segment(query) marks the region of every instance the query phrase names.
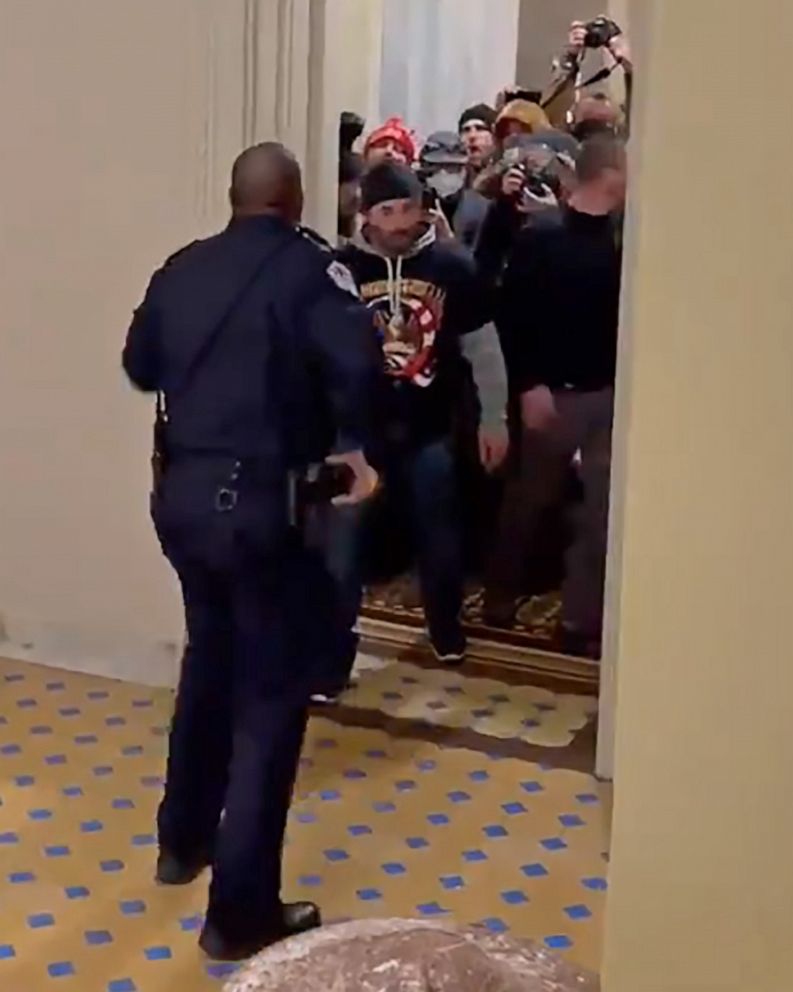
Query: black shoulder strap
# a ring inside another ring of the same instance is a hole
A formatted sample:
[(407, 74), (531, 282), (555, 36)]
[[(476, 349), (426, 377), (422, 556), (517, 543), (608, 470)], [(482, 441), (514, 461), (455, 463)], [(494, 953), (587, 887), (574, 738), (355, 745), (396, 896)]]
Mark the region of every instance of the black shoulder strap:
[[(188, 387), (216, 344), (221, 332), (236, 309), (253, 287), (265, 269), (281, 251), (295, 243), (294, 232), (290, 231), (282, 236), (278, 242), (256, 263), (250, 275), (234, 295), (210, 331), (205, 336), (188, 365), (181, 380), (171, 394), (184, 392)], [(156, 394), (156, 406), (158, 418), (164, 419), (166, 414), (165, 400), (162, 391)]]

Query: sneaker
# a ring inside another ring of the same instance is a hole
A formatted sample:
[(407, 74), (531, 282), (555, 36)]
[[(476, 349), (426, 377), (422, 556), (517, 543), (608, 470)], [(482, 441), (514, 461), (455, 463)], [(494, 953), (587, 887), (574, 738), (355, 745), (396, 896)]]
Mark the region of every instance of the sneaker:
[(345, 693), (355, 688), (358, 680), (352, 675), (345, 685), (337, 689), (314, 693), (310, 698), (312, 704), (320, 706), (330, 706), (337, 705), (341, 700)]
[(441, 663), (450, 667), (459, 666), (463, 664), (465, 660), (467, 651), (467, 642), (464, 634), (461, 631), (458, 636), (447, 641), (431, 640), (431, 646), (436, 659)]
[(310, 698), (311, 704), (319, 706), (334, 706), (338, 704), (345, 690), (338, 690), (337, 692), (319, 693), (313, 694)]

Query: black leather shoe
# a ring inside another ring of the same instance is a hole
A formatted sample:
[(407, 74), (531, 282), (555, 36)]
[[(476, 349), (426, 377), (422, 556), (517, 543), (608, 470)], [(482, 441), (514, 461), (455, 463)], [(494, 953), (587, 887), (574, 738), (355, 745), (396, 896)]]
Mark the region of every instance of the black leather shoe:
[(276, 922), (275, 926), (266, 929), (257, 936), (243, 940), (229, 937), (223, 934), (217, 927), (210, 923), (205, 924), (199, 939), (199, 946), (209, 958), (217, 961), (228, 962), (244, 960), (253, 956), (265, 948), (288, 938), (302, 934), (322, 926), (320, 909), (312, 903), (299, 902), (283, 905), (281, 919)]
[(189, 861), (181, 860), (167, 850), (161, 850), (158, 856), (156, 872), (156, 880), (158, 884), (169, 886), (183, 886), (192, 883), (210, 863), (210, 858), (204, 854)]

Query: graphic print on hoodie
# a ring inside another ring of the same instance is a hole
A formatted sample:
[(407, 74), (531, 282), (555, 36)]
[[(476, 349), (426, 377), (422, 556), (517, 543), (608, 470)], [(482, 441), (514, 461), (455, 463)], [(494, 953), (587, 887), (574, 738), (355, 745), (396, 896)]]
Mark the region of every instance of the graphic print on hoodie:
[(364, 230), (353, 243), (340, 252), (339, 259), (352, 273), (362, 299), (373, 312), (373, 329), (381, 343), (387, 382), (384, 415), (388, 423), (401, 423), (415, 439), (444, 435), (450, 428), (453, 409), (460, 390), (464, 369), (460, 346), (461, 336), (476, 330), (486, 322), (486, 298), (468, 252), (456, 243), (436, 241), (434, 227), (428, 227), (409, 252), (396, 258), (381, 255), (366, 239)]

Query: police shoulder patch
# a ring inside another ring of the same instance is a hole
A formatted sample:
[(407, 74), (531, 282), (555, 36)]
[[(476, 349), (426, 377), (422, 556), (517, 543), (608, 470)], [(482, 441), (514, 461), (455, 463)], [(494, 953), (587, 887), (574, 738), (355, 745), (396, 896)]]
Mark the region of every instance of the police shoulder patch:
[(348, 267), (338, 261), (334, 261), (327, 267), (327, 273), (336, 286), (341, 290), (348, 293), (358, 299), (360, 299), (360, 294), (352, 273)]

